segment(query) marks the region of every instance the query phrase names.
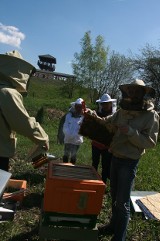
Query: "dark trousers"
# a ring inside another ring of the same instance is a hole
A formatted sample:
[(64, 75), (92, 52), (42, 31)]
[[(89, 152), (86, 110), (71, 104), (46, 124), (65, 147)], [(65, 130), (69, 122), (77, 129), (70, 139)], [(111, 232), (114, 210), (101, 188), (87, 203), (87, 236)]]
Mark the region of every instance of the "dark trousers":
[(101, 174), (103, 182), (106, 183), (107, 179), (110, 179), (110, 170), (112, 154), (106, 149), (105, 150), (101, 150), (94, 146), (92, 146), (92, 165), (96, 170), (97, 171), (98, 171), (98, 167), (101, 160), (102, 172)]
[(72, 162), (70, 163), (75, 164), (77, 160), (77, 153), (80, 146), (78, 145), (76, 145), (67, 143), (65, 144), (64, 145), (64, 149), (63, 162), (65, 163)]
[(113, 228), (114, 232), (114, 235), (112, 239), (114, 241), (125, 241), (126, 239), (126, 233), (130, 215), (130, 195), (133, 183), (136, 173), (137, 167), (139, 160), (125, 159), (117, 158), (113, 156), (111, 164), (111, 173), (110, 184), (111, 188), (112, 204), (112, 213), (111, 224)]
[(8, 171), (9, 169), (9, 158), (7, 157), (0, 157), (0, 169), (5, 170), (3, 171)]

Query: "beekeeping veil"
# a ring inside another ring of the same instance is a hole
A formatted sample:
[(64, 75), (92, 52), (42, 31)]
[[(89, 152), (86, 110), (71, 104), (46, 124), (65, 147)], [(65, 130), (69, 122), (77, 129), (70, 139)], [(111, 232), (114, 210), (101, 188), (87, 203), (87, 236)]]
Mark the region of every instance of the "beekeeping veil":
[(155, 91), (152, 87), (146, 86), (143, 80), (136, 79), (129, 84), (120, 85), (119, 88), (121, 90), (122, 94), (122, 98), (119, 104), (122, 109), (136, 111), (147, 110), (150, 104), (151, 105), (153, 106), (153, 100), (155, 96)]

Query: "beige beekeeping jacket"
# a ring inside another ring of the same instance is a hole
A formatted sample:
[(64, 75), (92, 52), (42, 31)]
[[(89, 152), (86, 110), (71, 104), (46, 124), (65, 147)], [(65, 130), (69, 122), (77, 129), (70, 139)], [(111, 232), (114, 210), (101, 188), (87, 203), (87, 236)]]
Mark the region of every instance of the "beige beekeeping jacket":
[(36, 121), (34, 117), (30, 117), (25, 108), (23, 104), (23, 98), (20, 92), (27, 92), (27, 84), (31, 73), (34, 67), (25, 61), (21, 59), (21, 56), (16, 57), (12, 55), (0, 55), (0, 157), (11, 157), (15, 154), (16, 144), (16, 133), (27, 137), (36, 144), (42, 146), (49, 142), (48, 136), (41, 126)]
[[(159, 129), (159, 117), (158, 113), (154, 110), (153, 111), (154, 105), (150, 102), (146, 111), (131, 111), (120, 109), (112, 116), (109, 117), (105, 119), (107, 125), (108, 122), (113, 124), (117, 129), (112, 141), (110, 148), (110, 150), (113, 154), (115, 156), (121, 158), (125, 158), (138, 159), (145, 153), (145, 149), (152, 148), (155, 146), (157, 141)], [(118, 126), (122, 126), (123, 125), (129, 125), (129, 131), (127, 134), (123, 134), (119, 131)]]

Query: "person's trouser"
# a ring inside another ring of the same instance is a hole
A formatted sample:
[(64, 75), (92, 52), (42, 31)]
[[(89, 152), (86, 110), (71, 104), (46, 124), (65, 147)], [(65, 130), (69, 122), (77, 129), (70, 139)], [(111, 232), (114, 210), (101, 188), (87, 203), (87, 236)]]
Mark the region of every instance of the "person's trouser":
[(101, 174), (103, 182), (106, 183), (107, 179), (110, 179), (110, 169), (112, 154), (105, 149), (106, 150), (101, 150), (94, 146), (92, 146), (92, 165), (96, 170), (97, 172), (100, 161), (101, 158), (102, 171), (102, 174)]
[(78, 145), (70, 144), (66, 143), (65, 145), (64, 143), (64, 150), (63, 161), (64, 163), (68, 163), (69, 161), (70, 158), (70, 162), (73, 164), (75, 164), (77, 159), (77, 153), (80, 146)]
[(9, 158), (7, 157), (0, 157), (0, 169), (5, 170), (3, 171), (8, 171), (9, 169)]
[(130, 212), (130, 195), (133, 183), (136, 173), (137, 167), (139, 160), (125, 159), (117, 158), (113, 156), (112, 158), (111, 165), (111, 173), (110, 184), (111, 188), (112, 206), (112, 214), (111, 223), (114, 228), (114, 235), (112, 240), (115, 241), (125, 241), (128, 222), (129, 222)]

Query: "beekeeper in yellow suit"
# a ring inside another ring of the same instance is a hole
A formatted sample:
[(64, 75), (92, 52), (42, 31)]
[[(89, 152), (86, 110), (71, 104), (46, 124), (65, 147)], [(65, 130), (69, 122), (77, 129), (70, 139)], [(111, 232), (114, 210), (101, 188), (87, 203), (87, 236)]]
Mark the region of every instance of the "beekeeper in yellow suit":
[(17, 133), (26, 137), (30, 139), (33, 143), (46, 149), (46, 152), (49, 148), (49, 138), (47, 134), (34, 117), (30, 117), (26, 109), (23, 104), (23, 94), (27, 93), (28, 85), (30, 78), (35, 70), (34, 66), (24, 60), (21, 55), (18, 51), (14, 50), (5, 54), (0, 54), (0, 169), (7, 171), (9, 170), (9, 159), (13, 157), (15, 153), (16, 147), (16, 140), (17, 142), (16, 133)]

